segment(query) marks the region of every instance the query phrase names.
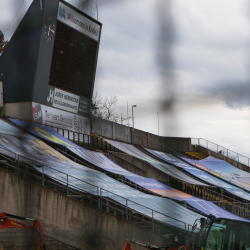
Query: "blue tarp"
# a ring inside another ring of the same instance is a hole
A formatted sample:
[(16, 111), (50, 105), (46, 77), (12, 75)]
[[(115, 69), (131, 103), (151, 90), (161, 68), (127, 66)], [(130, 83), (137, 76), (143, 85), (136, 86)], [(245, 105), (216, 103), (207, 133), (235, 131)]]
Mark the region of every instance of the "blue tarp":
[(193, 207), (207, 215), (211, 214), (218, 218), (219, 217), (233, 219), (237, 220), (241, 220), (249, 222), (249, 220), (242, 218), (227, 211), (223, 209), (209, 201), (202, 200), (198, 201), (188, 200), (187, 203)]
[(237, 168), (233, 166), (227, 162), (223, 160), (218, 159), (211, 156), (208, 157), (202, 160), (192, 160), (188, 159), (186, 160), (197, 167), (209, 172), (213, 174), (214, 175), (219, 175), (221, 179), (222, 178), (240, 187), (250, 190), (250, 173)]
[(231, 193), (239, 197), (250, 201), (250, 194), (240, 188), (227, 183), (200, 169), (192, 166), (169, 154), (157, 151), (151, 150), (145, 148), (146, 150), (154, 155), (159, 158), (169, 163), (171, 163), (183, 169), (193, 175), (213, 185), (224, 189), (230, 193)]

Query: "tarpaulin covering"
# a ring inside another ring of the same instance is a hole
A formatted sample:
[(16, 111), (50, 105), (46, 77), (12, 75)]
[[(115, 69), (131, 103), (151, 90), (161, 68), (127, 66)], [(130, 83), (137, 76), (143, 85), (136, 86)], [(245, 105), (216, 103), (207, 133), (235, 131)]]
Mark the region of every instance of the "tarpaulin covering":
[[(171, 200), (146, 194), (132, 188), (120, 182), (113, 179), (105, 174), (85, 167), (75, 163), (68, 159), (40, 140), (32, 138), (16, 137), (4, 134), (0, 134), (0, 152), (11, 155), (11, 152), (5, 150), (2, 147), (18, 154), (29, 158), (21, 158), (20, 160), (32, 164), (33, 160), (40, 163), (43, 167), (35, 167), (39, 172), (43, 170), (45, 174), (62, 182), (66, 183), (68, 178), (68, 182), (77, 189), (82, 189), (87, 192), (97, 195), (98, 194), (104, 197), (109, 197), (121, 204), (126, 205), (130, 208), (142, 213), (151, 217), (153, 213), (154, 218), (177, 227), (184, 229), (186, 224), (192, 225), (195, 220), (201, 217), (200, 215), (182, 206)], [(3, 121), (0, 121), (0, 127), (2, 127)], [(12, 126), (7, 124), (10, 131)]]
[(161, 152), (148, 149), (145, 148), (147, 151), (159, 158), (166, 161), (166, 162), (171, 163), (181, 168), (193, 175), (215, 186), (222, 188), (231, 193), (237, 196), (250, 201), (250, 194), (240, 188), (227, 183), (217, 178), (203, 170), (192, 166), (169, 154)]
[[(196, 198), (183, 192), (179, 191), (161, 183), (154, 179), (150, 178), (145, 178), (126, 170), (111, 160), (106, 156), (102, 153), (88, 150), (78, 146), (62, 136), (53, 129), (49, 127), (27, 122), (12, 119), (16, 124), (26, 129), (33, 134), (39, 137), (65, 146), (74, 153), (86, 161), (98, 167), (110, 172), (121, 175), (139, 185), (151, 191), (166, 197), (175, 198), (179, 199), (180, 198), (190, 198), (197, 199)], [(131, 177), (135, 177), (132, 180)], [(146, 183), (148, 185), (142, 185)], [(140, 181), (143, 179), (143, 182)]]
[(250, 190), (250, 173), (237, 168), (233, 166), (227, 162), (223, 160), (218, 159), (211, 156), (208, 157), (202, 160), (195, 160), (185, 159), (189, 162), (197, 167), (215, 175), (217, 175), (226, 180), (240, 187)]
[[(46, 140), (52, 141), (64, 145), (73, 152), (94, 165), (111, 172), (123, 175), (129, 180), (140, 186), (166, 197), (181, 201), (185, 200), (186, 201), (192, 206), (208, 215), (212, 214), (217, 217), (222, 217), (238, 219), (243, 219), (224, 210), (210, 202), (203, 203), (203, 200), (185, 193), (172, 188), (159, 182), (155, 179), (142, 177), (125, 170), (101, 153), (88, 150), (80, 147), (74, 144), (49, 127), (45, 127), (40, 125), (39, 128), (40, 133), (35, 134), (43, 139), (46, 134)], [(64, 173), (68, 174), (79, 179), (77, 181), (69, 176), (69, 182), (88, 191), (89, 192), (95, 194), (98, 192), (105, 196), (111, 197), (122, 204), (126, 204), (124, 198), (128, 198), (131, 200), (127, 203), (132, 207), (134, 207), (133, 201), (138, 203), (137, 210), (139, 209), (139, 204), (143, 204), (148, 207), (158, 208), (158, 205), (161, 204), (161, 210), (164, 214), (168, 213), (168, 216), (171, 216), (174, 210), (171, 210), (172, 206), (176, 206), (178, 212), (180, 208), (178, 204), (172, 202), (170, 208), (164, 206), (169, 206), (159, 197), (153, 197), (157, 199), (152, 201), (152, 196), (140, 192), (110, 178), (102, 173), (85, 168), (83, 169), (79, 168), (77, 163), (77, 167), (65, 168), (61, 169), (59, 165), (53, 169), (45, 168), (45, 173), (48, 175), (66, 182), (66, 175), (57, 172), (56, 169), (60, 169)], [(62, 159), (62, 155), (52, 149), (48, 145), (45, 150), (42, 151), (49, 152), (49, 156), (46, 154), (45, 160), (50, 157), (50, 153), (54, 152), (52, 162), (47, 160), (47, 162), (54, 166), (55, 157), (57, 157), (55, 154), (59, 155), (60, 166), (63, 162)], [(168, 223), (174, 223), (170, 219), (166, 220), (166, 217), (158, 215), (158, 217)], [(184, 210), (184, 217), (180, 217), (180, 219), (186, 222), (185, 217), (188, 211)], [(94, 186), (81, 181), (85, 181), (99, 187), (98, 191)], [(148, 209), (142, 208), (145, 210), (139, 210), (144, 213), (149, 213)], [(30, 148), (22, 153), (31, 152), (32, 148)], [(144, 198), (149, 199), (149, 204), (144, 202)], [(177, 226), (183, 224), (175, 222)], [(154, 202), (156, 202), (156, 207), (154, 207)], [(36, 154), (33, 150), (32, 155)], [(37, 126), (37, 124), (33, 124), (33, 126)], [(158, 214), (155, 211), (155, 216)], [(46, 145), (43, 142), (42, 145)], [(197, 204), (203, 204), (198, 206)], [(24, 124), (27, 125), (26, 121)], [(50, 151), (47, 150), (49, 147)]]
[(147, 155), (132, 145), (111, 140), (105, 139), (105, 141), (122, 151), (135, 157), (145, 161), (149, 163), (156, 168), (161, 171), (173, 177), (183, 181), (187, 183), (193, 184), (199, 186), (207, 186), (206, 184), (191, 177), (179, 170), (175, 167), (158, 161)]
[(193, 207), (207, 215), (211, 214), (218, 218), (220, 218), (219, 217), (232, 219), (245, 221), (249, 222), (249, 220), (242, 218), (227, 211), (223, 209), (209, 201), (201, 200), (197, 201), (189, 200), (186, 202)]

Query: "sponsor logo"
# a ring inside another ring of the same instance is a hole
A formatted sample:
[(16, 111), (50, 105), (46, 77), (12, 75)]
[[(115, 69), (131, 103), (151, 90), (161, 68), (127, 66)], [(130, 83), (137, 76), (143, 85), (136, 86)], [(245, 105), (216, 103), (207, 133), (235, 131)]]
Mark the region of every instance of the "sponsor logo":
[(89, 32), (98, 37), (99, 32), (98, 32), (97, 28), (94, 27), (87, 23), (84, 23), (76, 18), (75, 17), (75, 16), (71, 14), (67, 14), (67, 20), (69, 20), (76, 25)]
[(35, 127), (35, 131), (41, 136), (51, 141), (59, 144), (68, 146), (73, 147), (75, 146), (72, 145), (67, 143), (62, 140), (61, 140), (55, 136), (46, 131), (45, 131), (42, 129), (38, 127)]
[(32, 116), (33, 122), (37, 122), (42, 123), (42, 114), (41, 105), (37, 104), (34, 104), (33, 102), (32, 107)]
[(59, 16), (62, 17), (60, 18), (65, 20), (66, 18), (65, 8), (62, 8), (60, 4), (59, 9)]
[(49, 95), (47, 98), (47, 102), (49, 102), (53, 103), (54, 93), (53, 89), (52, 91), (51, 89)]

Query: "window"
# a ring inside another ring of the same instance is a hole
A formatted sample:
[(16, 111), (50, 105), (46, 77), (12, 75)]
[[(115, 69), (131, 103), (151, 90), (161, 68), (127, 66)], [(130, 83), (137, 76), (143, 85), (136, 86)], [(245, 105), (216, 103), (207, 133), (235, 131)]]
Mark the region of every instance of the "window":
[(207, 237), (207, 239), (205, 247), (206, 250), (220, 250), (224, 249), (224, 242), (226, 231), (226, 226), (222, 224), (218, 223), (213, 223), (212, 227), (211, 228)]
[(240, 248), (238, 249), (243, 250), (248, 249), (250, 250), (250, 224), (244, 224), (241, 226), (240, 243)]

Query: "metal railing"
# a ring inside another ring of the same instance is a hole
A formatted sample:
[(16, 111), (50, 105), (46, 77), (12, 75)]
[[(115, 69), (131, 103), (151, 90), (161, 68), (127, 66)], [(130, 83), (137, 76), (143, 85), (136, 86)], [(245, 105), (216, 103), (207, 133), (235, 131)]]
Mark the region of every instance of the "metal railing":
[[(79, 200), (97, 208), (121, 217), (134, 223), (150, 229), (156, 232), (163, 232), (170, 228), (181, 231), (186, 233), (191, 232), (191, 225), (167, 215), (156, 211), (152, 209), (139, 204), (129, 199), (123, 197), (104, 189), (75, 177), (71, 176), (53, 168), (46, 166), (46, 169), (50, 169), (57, 174), (53, 177), (46, 175), (43, 163), (20, 155), (0, 146), (0, 155), (6, 162), (0, 160), (0, 167), (6, 170), (24, 178), (38, 183), (44, 186), (51, 188), (68, 196)], [(89, 187), (87, 191), (75, 185), (74, 182), (79, 183), (84, 183), (84, 185)], [(165, 222), (177, 223), (178, 225), (182, 225), (181, 228), (173, 226)], [(43, 171), (39, 171), (29, 165), (38, 166)], [(130, 208), (134, 206), (138, 208)], [(147, 211), (145, 213), (140, 211)], [(116, 198), (119, 202), (115, 201)]]
[(224, 147), (210, 141), (202, 138), (191, 138), (191, 144), (194, 145), (198, 145), (202, 147), (212, 151), (216, 153), (226, 157), (244, 165), (250, 167), (250, 158), (249, 158), (238, 153), (234, 151), (228, 149)]

